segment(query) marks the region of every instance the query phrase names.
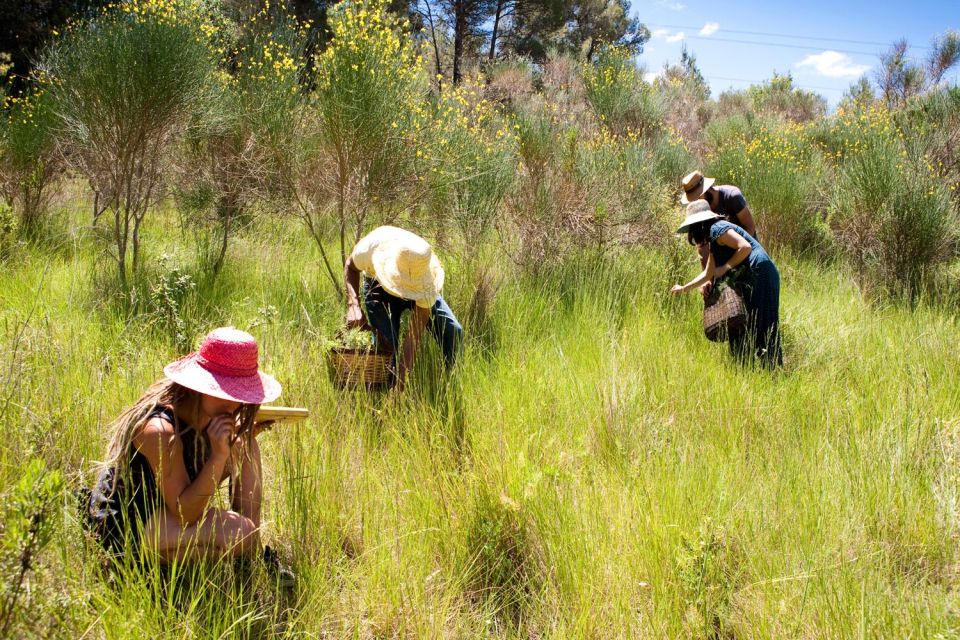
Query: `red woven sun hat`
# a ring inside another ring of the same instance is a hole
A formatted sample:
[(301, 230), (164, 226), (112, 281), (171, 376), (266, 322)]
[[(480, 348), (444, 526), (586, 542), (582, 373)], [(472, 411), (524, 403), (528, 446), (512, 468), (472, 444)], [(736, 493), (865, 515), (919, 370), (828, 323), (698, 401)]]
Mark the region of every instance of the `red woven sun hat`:
[(274, 400), (281, 395), (281, 386), (275, 378), (259, 370), (258, 349), (257, 342), (251, 334), (232, 327), (222, 327), (211, 331), (203, 340), (199, 350), (167, 365), (163, 371), (168, 378), (189, 389), (218, 398), (249, 404), (260, 404)]

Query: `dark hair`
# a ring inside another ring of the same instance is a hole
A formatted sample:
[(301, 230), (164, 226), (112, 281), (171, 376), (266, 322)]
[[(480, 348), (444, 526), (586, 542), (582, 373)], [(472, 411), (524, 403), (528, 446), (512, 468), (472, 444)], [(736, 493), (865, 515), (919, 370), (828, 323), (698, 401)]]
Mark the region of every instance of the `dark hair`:
[(716, 222), (716, 218), (708, 220), (702, 221), (688, 227), (687, 234), (687, 239), (689, 244), (696, 246), (704, 242), (709, 240), (711, 226)]

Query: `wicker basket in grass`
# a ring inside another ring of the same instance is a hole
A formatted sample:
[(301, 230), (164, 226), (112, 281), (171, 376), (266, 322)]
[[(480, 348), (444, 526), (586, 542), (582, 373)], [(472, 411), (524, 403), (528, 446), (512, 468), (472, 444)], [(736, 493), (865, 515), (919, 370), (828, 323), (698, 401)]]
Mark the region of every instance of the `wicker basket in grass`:
[(710, 293), (705, 299), (703, 323), (705, 335), (709, 340), (717, 342), (740, 337), (746, 329), (747, 320), (746, 315), (746, 307), (742, 296), (732, 287), (724, 283), (716, 283)]
[(355, 330), (337, 335), (336, 343), (329, 349), (328, 360), (331, 379), (339, 388), (382, 388), (388, 386), (392, 378), (393, 356), (391, 352), (379, 350), (374, 347), (370, 332)]

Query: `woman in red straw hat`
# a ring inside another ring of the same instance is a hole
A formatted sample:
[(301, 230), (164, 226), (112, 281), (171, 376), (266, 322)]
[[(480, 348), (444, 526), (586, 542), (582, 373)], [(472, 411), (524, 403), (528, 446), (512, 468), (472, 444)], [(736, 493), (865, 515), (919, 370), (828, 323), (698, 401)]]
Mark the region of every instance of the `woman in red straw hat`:
[[(89, 503), (89, 516), (106, 549), (116, 553), (130, 548), (158, 558), (161, 563), (212, 557), (248, 556), (258, 552), (262, 488), (260, 451), (255, 437), (262, 426), (253, 421), (260, 404), (278, 398), (282, 386), (271, 376), (259, 371), (257, 342), (250, 334), (233, 328), (217, 328), (205, 337), (199, 350), (164, 367), (165, 379), (154, 384), (115, 421), (108, 451)], [(211, 506), (211, 498), (225, 478), (230, 478), (231, 509)]]

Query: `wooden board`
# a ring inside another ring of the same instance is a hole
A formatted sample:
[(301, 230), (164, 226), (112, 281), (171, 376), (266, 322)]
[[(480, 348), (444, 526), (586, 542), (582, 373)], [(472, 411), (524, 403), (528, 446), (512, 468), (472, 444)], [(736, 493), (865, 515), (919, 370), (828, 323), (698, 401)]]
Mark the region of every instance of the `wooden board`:
[(306, 419), (309, 415), (309, 410), (304, 408), (299, 408), (276, 406), (263, 405), (259, 409), (255, 419), (258, 422), (263, 422), (272, 421), (276, 423), (283, 422), (294, 422)]

